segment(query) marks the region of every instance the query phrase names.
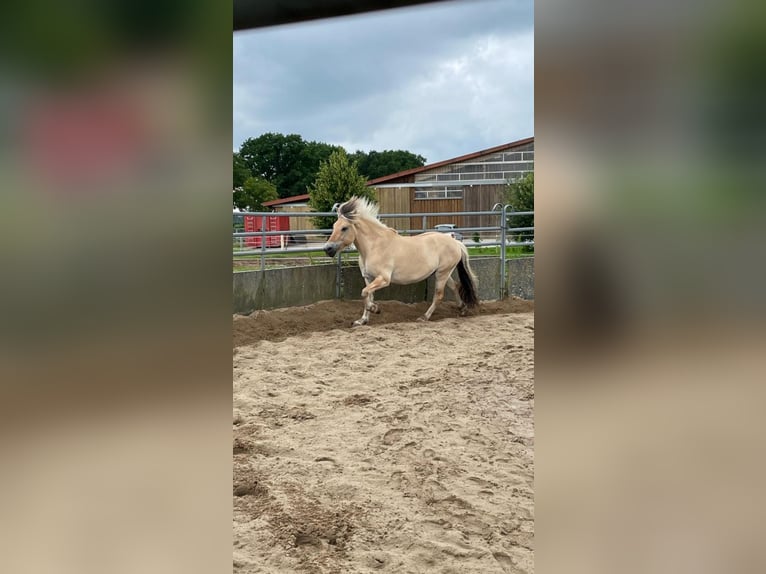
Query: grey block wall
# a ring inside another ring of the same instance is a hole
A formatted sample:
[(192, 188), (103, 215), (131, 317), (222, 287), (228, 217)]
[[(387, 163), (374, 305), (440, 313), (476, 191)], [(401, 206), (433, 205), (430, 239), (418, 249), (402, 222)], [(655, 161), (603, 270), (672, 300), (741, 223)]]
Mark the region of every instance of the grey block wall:
[[(425, 300), (427, 295), (427, 281), (422, 281), (418, 283), (409, 285), (391, 285), (375, 293), (375, 299), (380, 300), (396, 300), (407, 303), (419, 302)], [(343, 268), (342, 279), (342, 299), (359, 299), (365, 284), (358, 266), (354, 265)]]
[[(334, 299), (336, 295), (337, 264), (268, 269), (264, 272), (258, 271), (233, 273), (233, 309), (235, 313), (248, 314), (256, 310), (305, 305), (323, 300)], [(471, 259), (471, 266), (478, 279), (480, 300), (497, 300), (500, 296), (500, 284), (501, 262), (499, 258), (489, 257)], [(534, 299), (534, 257), (508, 260), (508, 291), (510, 295), (530, 300)], [(433, 298), (434, 278), (424, 281), (410, 285), (392, 285), (376, 293), (376, 300), (396, 300), (411, 304)], [(358, 265), (349, 265), (341, 268), (341, 297), (345, 299), (360, 299), (364, 283)], [(445, 298), (452, 299), (452, 295), (448, 292)]]
[(324, 265), (292, 267), (269, 269), (264, 272), (258, 271), (233, 273), (233, 305), (235, 313), (247, 314), (257, 310), (304, 305), (322, 300), (333, 299), (336, 295), (335, 289), (337, 265)]
[(508, 272), (507, 281), (507, 287), (508, 295), (517, 297), (528, 300), (534, 300), (534, 257), (524, 257), (522, 258), (512, 259), (507, 262), (507, 268)]
[[(478, 279), (479, 293), (479, 298), (483, 300), (493, 300), (499, 298), (500, 262), (499, 258), (473, 258), (470, 262), (471, 267)], [(376, 299), (385, 300), (396, 300), (409, 303), (433, 299), (435, 281), (432, 277), (424, 281), (409, 285), (392, 285), (376, 293)], [(343, 268), (343, 298), (358, 299), (365, 284), (357, 266)], [(444, 296), (451, 298), (449, 292)], [(452, 276), (457, 278), (457, 272)]]

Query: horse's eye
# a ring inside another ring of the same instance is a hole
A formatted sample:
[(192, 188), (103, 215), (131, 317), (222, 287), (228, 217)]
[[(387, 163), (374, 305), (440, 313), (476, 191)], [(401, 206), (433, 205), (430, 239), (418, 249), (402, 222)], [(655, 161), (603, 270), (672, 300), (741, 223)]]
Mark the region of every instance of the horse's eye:
[(343, 226), (345, 227), (342, 227), (341, 231), (344, 232), (348, 230), (348, 226)]

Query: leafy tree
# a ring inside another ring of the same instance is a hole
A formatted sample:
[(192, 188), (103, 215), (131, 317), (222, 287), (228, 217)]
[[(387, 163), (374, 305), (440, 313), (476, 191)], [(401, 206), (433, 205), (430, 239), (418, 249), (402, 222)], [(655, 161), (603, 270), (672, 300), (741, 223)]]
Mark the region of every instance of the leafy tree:
[(351, 157), (357, 163), (359, 173), (368, 180), (377, 178), (410, 169), (424, 166), (426, 161), (424, 157), (402, 150), (387, 150), (380, 152), (372, 150), (368, 153), (361, 151), (356, 151)]
[[(354, 195), (375, 200), (374, 191), (365, 185), (366, 179), (358, 173), (356, 164), (352, 162), (344, 150), (340, 148), (332, 153), (326, 161), (321, 164), (315, 181), (309, 189), (310, 200), (308, 204), (316, 210), (322, 212), (329, 212), (335, 203), (341, 203), (348, 200)], [(331, 228), (335, 221), (336, 217), (318, 216), (312, 218), (315, 226), (320, 229), (326, 229)]]
[(250, 177), (245, 180), (242, 186), (233, 191), (234, 205), (239, 208), (248, 211), (265, 211), (263, 203), (278, 198), (277, 192), (273, 184), (261, 178), (254, 177)]
[(237, 189), (242, 187), (247, 179), (253, 175), (238, 152), (234, 152), (233, 157), (233, 189)]
[(271, 133), (267, 133), (255, 138), (249, 138), (240, 146), (239, 155), (252, 174), (270, 182), (275, 186), (279, 197), (288, 197), (305, 194), (309, 185), (314, 181), (320, 165), (338, 147), (319, 142), (305, 142), (300, 135), (294, 134), (287, 135)]
[[(507, 184), (505, 192), (505, 198), (507, 203), (511, 205), (514, 211), (534, 211), (534, 173), (530, 172), (520, 179)], [(525, 215), (523, 216), (514, 216), (510, 218), (510, 224), (514, 227), (534, 227), (534, 215)], [(534, 232), (524, 232), (516, 235), (517, 239), (534, 239)]]

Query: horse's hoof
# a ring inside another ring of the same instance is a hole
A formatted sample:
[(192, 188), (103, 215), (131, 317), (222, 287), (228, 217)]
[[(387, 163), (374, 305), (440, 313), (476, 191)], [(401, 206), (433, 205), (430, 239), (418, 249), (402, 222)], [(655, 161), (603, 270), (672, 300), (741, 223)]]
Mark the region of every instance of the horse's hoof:
[(418, 317), (417, 321), (420, 322), (426, 322), (430, 319), (424, 315), (419, 317)]
[(353, 322), (352, 327), (356, 327), (366, 325), (368, 321), (364, 321), (360, 319)]

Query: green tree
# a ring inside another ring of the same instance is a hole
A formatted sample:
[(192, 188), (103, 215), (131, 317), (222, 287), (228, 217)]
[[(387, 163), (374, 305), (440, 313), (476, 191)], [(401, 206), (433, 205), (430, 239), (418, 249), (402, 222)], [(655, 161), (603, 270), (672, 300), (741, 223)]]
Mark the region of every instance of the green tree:
[(233, 198), (234, 206), (247, 211), (265, 211), (263, 203), (278, 198), (275, 186), (262, 178), (250, 177), (245, 180), (242, 186), (234, 190)]
[(235, 152), (233, 154), (233, 189), (237, 189), (243, 187), (245, 181), (253, 175), (242, 158), (239, 153)]
[(240, 146), (239, 155), (253, 176), (259, 177), (272, 183), (276, 188), (279, 197), (288, 197), (305, 194), (309, 185), (315, 180), (321, 162), (339, 147), (319, 142), (306, 142), (300, 135), (294, 134), (286, 135), (274, 133), (267, 133), (255, 138), (249, 138)]
[(372, 150), (368, 153), (361, 151), (357, 151), (350, 157), (357, 163), (359, 173), (368, 180), (374, 179), (406, 170), (424, 166), (426, 161), (424, 157), (402, 150), (387, 150), (380, 152)]
[[(530, 172), (520, 179), (507, 184), (505, 192), (505, 198), (507, 203), (511, 205), (514, 211), (534, 211), (534, 173)], [(534, 227), (534, 215), (524, 215), (522, 216), (513, 216), (509, 218), (509, 225), (513, 227)], [(517, 240), (526, 239), (534, 239), (534, 231), (517, 233), (516, 236)]]
[[(334, 204), (346, 201), (355, 195), (375, 200), (373, 189), (367, 188), (365, 178), (358, 173), (356, 165), (341, 147), (332, 153), (326, 161), (321, 164), (316, 179), (309, 189), (310, 200), (308, 204), (316, 210), (322, 212), (330, 212)], [(331, 228), (335, 221), (336, 217), (318, 216), (312, 218), (315, 226), (320, 229), (326, 229)]]

